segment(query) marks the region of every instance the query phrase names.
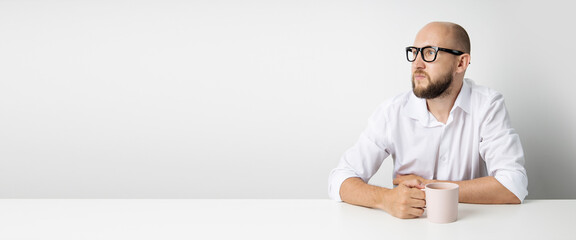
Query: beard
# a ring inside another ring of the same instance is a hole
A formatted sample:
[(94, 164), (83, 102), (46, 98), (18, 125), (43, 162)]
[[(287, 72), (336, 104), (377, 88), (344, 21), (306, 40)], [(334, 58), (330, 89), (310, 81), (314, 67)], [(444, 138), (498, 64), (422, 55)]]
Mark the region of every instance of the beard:
[[(444, 95), (448, 95), (450, 91), (447, 91), (451, 84), (453, 80), (452, 71), (449, 71), (439, 77), (438, 80), (433, 82), (430, 77), (427, 73), (421, 70), (418, 70), (413, 73), (412, 78), (412, 83), (413, 91), (416, 96), (420, 98), (429, 99), (433, 99)], [(415, 74), (421, 74), (425, 75), (428, 82), (428, 86), (424, 88), (416, 88), (414, 77)]]

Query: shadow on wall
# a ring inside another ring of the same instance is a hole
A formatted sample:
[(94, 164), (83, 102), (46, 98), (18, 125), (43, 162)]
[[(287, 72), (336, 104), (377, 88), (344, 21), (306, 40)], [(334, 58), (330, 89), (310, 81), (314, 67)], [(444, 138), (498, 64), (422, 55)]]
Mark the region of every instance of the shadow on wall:
[(576, 181), (575, 164), (572, 160), (576, 155), (575, 151), (576, 147), (571, 114), (562, 104), (568, 104), (561, 98), (568, 98), (553, 89), (551, 85), (541, 80), (547, 77), (532, 74), (523, 78), (524, 84), (531, 83), (532, 87), (516, 90), (514, 102), (519, 103), (514, 107), (519, 110), (512, 117), (513, 127), (519, 132), (525, 153), (528, 178), (528, 199), (545, 199), (576, 198), (576, 191), (573, 185)]

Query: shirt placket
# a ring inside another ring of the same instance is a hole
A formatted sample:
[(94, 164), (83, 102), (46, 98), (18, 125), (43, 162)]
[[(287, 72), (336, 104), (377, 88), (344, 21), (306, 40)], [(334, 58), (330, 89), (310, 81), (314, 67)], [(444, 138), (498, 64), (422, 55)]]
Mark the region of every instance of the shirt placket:
[(438, 143), (438, 147), (435, 172), (434, 173), (434, 179), (441, 180), (446, 180), (449, 174), (448, 169), (449, 171), (449, 159), (450, 155), (449, 142), (449, 137), (447, 137), (447, 129), (450, 125), (441, 126), (441, 132), (440, 137)]

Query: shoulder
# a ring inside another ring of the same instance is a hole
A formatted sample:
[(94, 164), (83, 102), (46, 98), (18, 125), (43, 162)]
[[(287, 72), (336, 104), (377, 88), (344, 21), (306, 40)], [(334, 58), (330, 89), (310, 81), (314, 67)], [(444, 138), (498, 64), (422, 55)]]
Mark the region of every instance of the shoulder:
[(499, 92), (495, 90), (488, 87), (478, 85), (474, 83), (467, 79), (467, 84), (469, 84), (471, 90), (470, 101), (470, 105), (472, 118), (481, 123), (488, 123), (496, 121), (502, 124), (504, 123), (507, 124), (507, 111), (503, 95)]
[(405, 107), (409, 100), (412, 93), (413, 92), (409, 91), (395, 96), (387, 100), (380, 104), (374, 114), (377, 115), (387, 115), (391, 114), (398, 113)]
[(503, 102), (503, 95), (499, 92), (491, 88), (477, 84), (473, 81), (469, 79), (465, 79), (466, 83), (470, 88), (470, 97), (471, 103), (474, 108), (481, 108), (486, 107), (496, 102)]
[(394, 125), (396, 123), (406, 115), (406, 109), (409, 102), (411, 98), (412, 92), (410, 91), (395, 96), (387, 100), (380, 104), (372, 114), (369, 122), (377, 125), (384, 126)]

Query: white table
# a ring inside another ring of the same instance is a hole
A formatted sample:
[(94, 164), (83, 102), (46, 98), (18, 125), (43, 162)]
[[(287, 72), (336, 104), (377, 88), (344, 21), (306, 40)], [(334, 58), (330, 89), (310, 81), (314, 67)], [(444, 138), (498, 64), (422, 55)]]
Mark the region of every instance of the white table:
[(438, 224), (430, 223), (424, 218), (405, 220), (395, 218), (383, 211), (354, 206), (329, 200), (109, 200), (71, 200), (57, 199), (49, 200), (5, 199), (0, 201), (0, 239), (165, 239), (169, 240), (176, 239), (484, 239), (576, 239), (573, 227), (575, 222), (576, 200), (529, 200), (521, 205), (487, 205), (459, 204), (459, 221), (449, 224)]

